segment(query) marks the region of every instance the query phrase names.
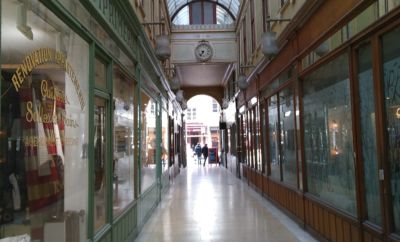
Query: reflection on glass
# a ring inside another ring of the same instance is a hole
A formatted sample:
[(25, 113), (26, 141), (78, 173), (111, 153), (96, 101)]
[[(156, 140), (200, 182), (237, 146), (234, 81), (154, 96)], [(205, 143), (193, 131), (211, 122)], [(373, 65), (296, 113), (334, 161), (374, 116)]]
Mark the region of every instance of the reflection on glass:
[[(88, 87), (89, 45), (38, 1), (16, 1), (6, 0), (1, 2), (1, 58), (0, 103), (0, 237), (2, 241), (14, 241), (13, 236), (25, 236), (17, 241), (86, 241), (86, 222), (88, 198), (88, 163), (87, 154), (88, 132)], [(22, 17), (20, 10), (28, 16), (25, 26), (17, 27), (18, 17)], [(68, 233), (71, 229), (77, 227), (76, 233)], [(66, 63), (70, 69), (65, 70)]]
[(134, 101), (133, 97), (134, 89), (134, 84), (132, 79), (125, 75), (119, 67), (115, 65), (114, 70), (114, 118), (114, 133), (113, 172), (113, 213), (114, 217), (120, 214), (134, 199)]
[(261, 171), (263, 170), (262, 165), (262, 158), (261, 139), (260, 120), (259, 106), (257, 104), (255, 107), (255, 123), (256, 131), (255, 129), (256, 139), (256, 162), (257, 162), (256, 166), (259, 171)]
[(289, 89), (285, 89), (279, 93), (280, 102), (279, 109), (280, 125), (280, 129), (281, 137), (280, 135), (281, 153), (282, 154), (281, 158), (283, 174), (283, 181), (291, 185), (296, 186), (297, 184), (296, 156), (295, 137), (295, 127), (294, 122), (295, 118), (293, 92), (291, 88), (287, 88)]
[(390, 173), (391, 195), (393, 209), (392, 213), (393, 215), (395, 232), (399, 234), (400, 232), (400, 154), (400, 105), (400, 49), (398, 43), (400, 36), (400, 30), (399, 28), (382, 37), (384, 80), (385, 102), (386, 117), (387, 147), (388, 145), (386, 154), (390, 164)]
[(360, 103), (360, 120), (362, 156), (364, 164), (364, 173), (365, 193), (366, 207), (368, 220), (379, 225), (381, 224), (380, 199), (379, 188), (378, 167), (376, 143), (375, 124), (375, 105), (372, 66), (372, 58), (371, 47), (369, 44), (358, 49), (358, 76)]
[(241, 115), (242, 125), (242, 133), (241, 131), (242, 145), (241, 150), (242, 154), (242, 158), (241, 162), (245, 163), (246, 164), (250, 167), (249, 159), (247, 157), (248, 152), (249, 154), (249, 149), (247, 137), (248, 137), (247, 128), (247, 117), (246, 113), (244, 113)]
[(107, 101), (103, 99), (96, 97), (94, 103), (95, 103), (94, 112), (94, 128), (95, 132), (94, 137), (94, 169), (95, 173), (94, 178), (94, 192), (95, 190), (94, 199), (94, 225), (96, 231), (103, 226), (106, 222), (107, 194), (106, 174), (107, 174), (106, 168), (107, 148), (106, 125), (107, 115)]
[(167, 170), (169, 166), (169, 152), (168, 139), (169, 135), (168, 124), (168, 113), (164, 110), (162, 110), (162, 143), (161, 162), (162, 170)]
[(148, 188), (155, 183), (156, 179), (156, 115), (156, 104), (153, 99), (148, 96), (145, 92), (141, 92), (141, 156), (141, 162), (142, 166), (141, 171), (141, 191), (144, 192)]
[(269, 133), (269, 149), (270, 157), (269, 155), (270, 161), (269, 159), (271, 170), (271, 175), (273, 178), (280, 179), (280, 175), (279, 144), (278, 137), (279, 133), (278, 120), (278, 109), (277, 96), (275, 95), (268, 99), (268, 119), (269, 123), (268, 127)]
[(307, 170), (307, 179), (309, 192), (319, 197), (323, 200), (353, 215), (356, 215), (355, 186), (355, 175), (353, 159), (353, 146), (349, 80), (348, 59), (348, 55), (343, 55), (321, 67), (305, 78), (303, 83), (304, 131), (304, 145)]

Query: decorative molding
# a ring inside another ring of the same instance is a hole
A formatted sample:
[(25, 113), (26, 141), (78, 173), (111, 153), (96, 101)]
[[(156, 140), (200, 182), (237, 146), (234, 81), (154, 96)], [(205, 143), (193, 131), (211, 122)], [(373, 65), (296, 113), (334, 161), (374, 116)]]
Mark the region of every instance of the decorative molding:
[(235, 27), (235, 23), (231, 24), (214, 24), (194, 25), (172, 25), (172, 31), (195, 31), (193, 30), (200, 31), (234, 31)]

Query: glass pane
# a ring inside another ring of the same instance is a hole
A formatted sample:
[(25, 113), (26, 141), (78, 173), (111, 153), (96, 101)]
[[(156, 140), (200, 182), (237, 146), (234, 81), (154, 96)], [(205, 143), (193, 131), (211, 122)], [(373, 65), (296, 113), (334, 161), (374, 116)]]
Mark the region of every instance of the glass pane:
[(162, 110), (162, 147), (161, 160), (162, 170), (164, 171), (168, 169), (169, 165), (169, 152), (168, 139), (169, 135), (168, 124), (168, 113), (164, 110)]
[(387, 144), (387, 152), (390, 165), (390, 173), (393, 210), (394, 225), (396, 233), (400, 233), (400, 162), (399, 164), (400, 144), (399, 140), (400, 134), (400, 124), (399, 120), (400, 116), (400, 85), (399, 81), (400, 53), (400, 47), (398, 43), (400, 39), (400, 28), (399, 28), (382, 37), (384, 80), (385, 100), (386, 118)]
[(304, 141), (305, 155), (307, 170), (307, 179), (309, 192), (319, 197), (328, 203), (353, 215), (356, 215), (355, 184), (355, 176), (353, 156), (352, 122), (351, 115), (350, 95), (348, 61), (348, 55), (343, 55), (321, 67), (305, 78), (303, 83), (304, 131)]
[(195, 2), (190, 5), (191, 9), (190, 15), (191, 14), (190, 18), (191, 22), (190, 24), (202, 24), (202, 2)]
[(146, 93), (142, 91), (141, 94), (141, 151), (141, 162), (142, 166), (141, 171), (141, 191), (144, 192), (148, 188), (155, 183), (156, 179), (156, 120), (156, 103)]
[(257, 168), (260, 172), (261, 171), (263, 170), (262, 165), (262, 158), (261, 139), (260, 120), (260, 116), (259, 107), (257, 104), (255, 107), (255, 120), (256, 132), (255, 130), (256, 138), (256, 156)]
[(133, 97), (134, 89), (134, 85), (133, 80), (124, 74), (118, 66), (114, 66), (114, 71), (114, 126), (113, 130), (114, 134), (113, 173), (113, 202), (114, 216), (119, 215), (134, 198), (134, 143), (134, 101)]
[(96, 59), (95, 60), (95, 83), (96, 87), (105, 89), (107, 88), (106, 81), (107, 83), (106, 66), (100, 60)]
[(95, 102), (94, 113), (94, 128), (95, 132), (94, 137), (94, 169), (95, 173), (94, 180), (95, 193), (94, 200), (94, 225), (96, 232), (100, 228), (106, 223), (107, 193), (107, 181), (106, 177), (107, 171), (106, 167), (107, 151), (107, 100), (95, 97), (94, 104)]
[(268, 124), (269, 130), (269, 147), (271, 172), (271, 176), (277, 179), (280, 179), (280, 169), (279, 152), (278, 133), (279, 135), (278, 124), (278, 108), (277, 97), (276, 95), (268, 99), (268, 116), (269, 126)]
[(370, 43), (369, 44), (358, 49), (358, 75), (360, 104), (360, 120), (362, 156), (364, 164), (365, 199), (367, 207), (366, 207), (368, 218), (371, 222), (381, 225), (380, 201), (379, 186), (377, 152), (376, 146), (375, 119), (374, 91), (372, 67), (372, 56)]
[(267, 138), (267, 127), (266, 108), (266, 104), (263, 102), (261, 106), (261, 123), (262, 141), (262, 153), (263, 171), (265, 173), (267, 173), (268, 169), (268, 165), (267, 160), (268, 155), (267, 150), (268, 150), (267, 145), (268, 145)]
[[(89, 45), (38, 1), (28, 1), (27, 6), (21, 1), (1, 0), (1, 70), (0, 95), (0, 236), (7, 241), (14, 240), (8, 237), (26, 235), (24, 241), (86, 241), (87, 206), (88, 202), (88, 109)], [(17, 26), (17, 16), (26, 18), (27, 22)], [(73, 229), (77, 227), (76, 234), (65, 233)]]
[(280, 129), (281, 137), (280, 135), (281, 153), (282, 154), (281, 158), (283, 174), (283, 181), (288, 184), (295, 186), (297, 185), (296, 155), (295, 138), (295, 128), (294, 121), (295, 117), (294, 112), (294, 105), (293, 92), (291, 88), (288, 88), (279, 93), (280, 103), (279, 107), (280, 115)]
[(204, 22), (204, 24), (215, 24), (215, 7), (215, 3), (205, 2), (203, 2)]

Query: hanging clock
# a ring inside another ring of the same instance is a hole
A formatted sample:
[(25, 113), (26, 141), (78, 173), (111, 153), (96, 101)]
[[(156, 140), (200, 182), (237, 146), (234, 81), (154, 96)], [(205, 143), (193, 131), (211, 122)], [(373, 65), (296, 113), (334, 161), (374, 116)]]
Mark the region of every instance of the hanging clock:
[(213, 55), (213, 50), (210, 44), (206, 41), (201, 41), (197, 46), (195, 49), (195, 53), (196, 59), (202, 62), (205, 62), (211, 59)]

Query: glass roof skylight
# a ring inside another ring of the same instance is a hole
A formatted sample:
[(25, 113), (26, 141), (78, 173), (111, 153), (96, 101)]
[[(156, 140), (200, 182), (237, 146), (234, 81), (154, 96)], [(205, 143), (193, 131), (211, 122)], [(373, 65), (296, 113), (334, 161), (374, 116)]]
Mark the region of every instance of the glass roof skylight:
[[(217, 4), (217, 9), (216, 7), (217, 15), (217, 24), (229, 24), (233, 23), (238, 13), (240, 5), (240, 0), (209, 0), (206, 2), (213, 2)], [(188, 4), (195, 0), (167, 0), (169, 13), (173, 24), (181, 25), (185, 25), (189, 24), (189, 11)]]

